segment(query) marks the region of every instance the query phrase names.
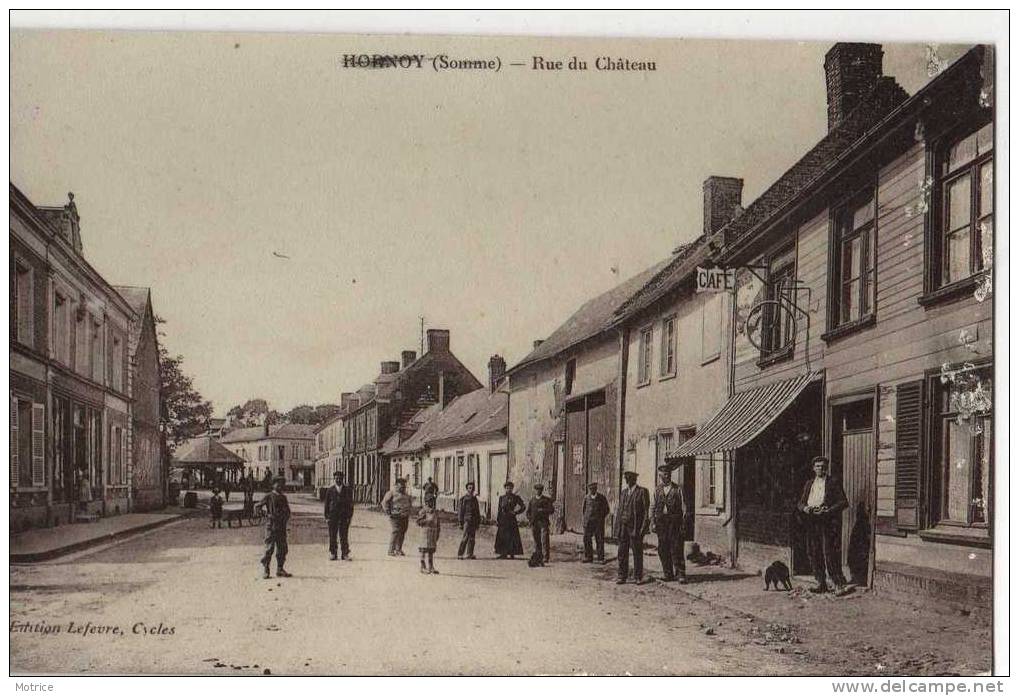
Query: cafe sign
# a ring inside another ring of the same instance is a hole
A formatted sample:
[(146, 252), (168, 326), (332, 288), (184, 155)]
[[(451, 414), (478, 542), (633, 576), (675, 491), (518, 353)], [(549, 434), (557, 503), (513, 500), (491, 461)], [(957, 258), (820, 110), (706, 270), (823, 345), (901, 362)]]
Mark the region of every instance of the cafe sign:
[(735, 269), (718, 267), (712, 268), (706, 268), (698, 267), (696, 274), (696, 293), (709, 292), (723, 292), (734, 291), (736, 284)]

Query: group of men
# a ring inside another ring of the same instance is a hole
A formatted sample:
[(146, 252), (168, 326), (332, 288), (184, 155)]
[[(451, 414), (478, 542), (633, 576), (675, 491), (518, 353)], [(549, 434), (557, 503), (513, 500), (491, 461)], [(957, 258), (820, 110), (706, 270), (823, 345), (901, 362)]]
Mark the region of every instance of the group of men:
[[(625, 486), (621, 489), (612, 531), (618, 543), (617, 585), (626, 583), (630, 577), (630, 558), (632, 554), (634, 582), (644, 584), (643, 554), (644, 538), (649, 532), (656, 534), (663, 581), (685, 582), (684, 532), (686, 513), (683, 492), (672, 478), (672, 467), (661, 466), (653, 498), (647, 489), (637, 484), (637, 472), (624, 471)], [(803, 517), (808, 551), (817, 583), (813, 592), (828, 592), (827, 577), (831, 578), (836, 594), (845, 593), (847, 584), (842, 571), (839, 533), (841, 514), (848, 504), (841, 484), (828, 476), (828, 459), (822, 456), (813, 459), (814, 476), (805, 483), (797, 508)], [(264, 578), (270, 578), (270, 562), (274, 552), (277, 560), (277, 577), (291, 577), (284, 567), (287, 551), (287, 524), (291, 512), (283, 489), (286, 479), (277, 476), (259, 507), (266, 520), (265, 550), (261, 559)], [(339, 470), (334, 475), (334, 484), (326, 492), (324, 513), (328, 524), (330, 560), (350, 560), (349, 530), (354, 508), (352, 491)], [(598, 491), (598, 483), (591, 482), (583, 501), (584, 563), (605, 562), (605, 521), (610, 511), (606, 497)], [(554, 505), (539, 482), (525, 509), (534, 541), (533, 565), (542, 565), (550, 561), (550, 531)], [(414, 501), (407, 492), (405, 479), (397, 478), (395, 488), (387, 492), (381, 505), (391, 524), (389, 556), (404, 556), (403, 545)], [(522, 554), (516, 516), (525, 510), (521, 499), (513, 491), (513, 484), (507, 481), (505, 494), (500, 497), (496, 549), (501, 558)], [(468, 482), (458, 505), (458, 525), (463, 533), (458, 549), (458, 559), (475, 559), (476, 534), (482, 519), (474, 482)], [(426, 506), (435, 508), (438, 490), (430, 478), (423, 488)]]

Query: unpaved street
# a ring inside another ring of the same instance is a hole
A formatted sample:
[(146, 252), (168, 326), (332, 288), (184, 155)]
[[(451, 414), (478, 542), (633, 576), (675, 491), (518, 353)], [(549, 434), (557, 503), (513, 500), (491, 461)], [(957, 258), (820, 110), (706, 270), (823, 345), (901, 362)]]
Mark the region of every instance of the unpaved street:
[[(808, 671), (804, 662), (756, 646), (727, 644), (703, 633), (704, 603), (660, 584), (618, 587), (611, 582), (612, 568), (583, 565), (571, 560), (532, 570), (523, 561), (492, 561), (490, 532), (479, 533), (479, 561), (456, 560), (456, 525), (444, 525), (436, 562), (441, 575), (421, 576), (416, 565), (417, 528), (409, 529), (405, 558), (387, 557), (388, 522), (378, 513), (358, 509), (351, 532), (353, 563), (328, 561), (325, 528), (318, 503), (293, 495), (289, 568), (294, 578), (265, 580), (260, 578), (261, 527), (209, 530), (206, 518), (192, 518), (114, 545), (45, 564), (11, 568), (11, 621), (61, 627), (60, 633), (11, 632), (12, 672), (108, 673), (305, 674), (533, 674), (546, 673), (647, 674), (784, 673)], [(123, 635), (68, 633), (69, 623), (118, 628)]]

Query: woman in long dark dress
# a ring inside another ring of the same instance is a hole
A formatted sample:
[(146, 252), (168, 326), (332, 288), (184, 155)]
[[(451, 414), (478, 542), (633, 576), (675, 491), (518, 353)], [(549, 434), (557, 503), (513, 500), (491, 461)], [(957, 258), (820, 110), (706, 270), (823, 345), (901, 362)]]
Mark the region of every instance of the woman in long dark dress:
[(504, 495), (500, 496), (498, 503), (497, 522), (497, 532), (495, 542), (495, 552), (500, 559), (513, 558), (517, 555), (523, 555), (523, 548), (516, 517), (526, 509), (522, 499), (513, 492), (514, 484), (506, 481)]

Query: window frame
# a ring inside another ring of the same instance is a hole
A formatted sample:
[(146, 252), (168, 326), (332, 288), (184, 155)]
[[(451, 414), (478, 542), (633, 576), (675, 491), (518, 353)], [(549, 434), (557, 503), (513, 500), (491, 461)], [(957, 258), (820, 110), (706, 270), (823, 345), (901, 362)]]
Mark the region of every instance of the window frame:
[[(875, 324), (877, 311), (878, 255), (879, 242), (878, 237), (878, 184), (876, 176), (861, 186), (854, 187), (854, 191), (831, 207), (829, 215), (829, 272), (827, 330), (822, 336), (822, 340), (829, 341)], [(865, 300), (869, 307), (865, 313), (862, 309), (858, 317), (844, 319), (843, 290), (848, 283), (858, 282), (856, 302), (861, 308)], [(854, 269), (856, 275), (847, 281), (843, 265), (845, 246), (860, 239), (860, 268)], [(853, 226), (853, 214), (869, 201), (872, 206), (872, 217), (858, 228)], [(870, 293), (867, 292), (866, 276), (871, 275)]]
[[(992, 113), (988, 110), (973, 115), (957, 126), (946, 130), (927, 142), (926, 173), (931, 185), (924, 222), (925, 252), (924, 294), (918, 300), (919, 304), (928, 307), (947, 301), (957, 300), (972, 293), (981, 274), (987, 271), (986, 266), (973, 271), (977, 259), (982, 260), (982, 254), (974, 254), (979, 236), (979, 169), (984, 163), (991, 162), (992, 174), (995, 168), (995, 149), (993, 137), (996, 126)], [(944, 270), (948, 259), (945, 253), (945, 241), (949, 231), (945, 230), (945, 206), (948, 200), (944, 192), (948, 184), (959, 179), (966, 171), (970, 177), (970, 275), (946, 283)], [(942, 172), (952, 146), (975, 134), (988, 125), (992, 126), (992, 142), (990, 150), (973, 158), (950, 172)], [(991, 228), (992, 247), (996, 232), (994, 226), (996, 198), (992, 190), (991, 207)]]
[(638, 358), (637, 387), (647, 386), (651, 381), (651, 376), (653, 361), (653, 342), (654, 338), (653, 323), (640, 329), (638, 337)]
[[(12, 274), (11, 279), (12, 301), (11, 334), (16, 343), (34, 349), (36, 345), (35, 328), (35, 286), (34, 267), (18, 254), (11, 254)], [(20, 278), (23, 274), (26, 280), (26, 297), (22, 299), (22, 294), (20, 286)], [(23, 301), (28, 303), (26, 307), (21, 306)], [(23, 310), (27, 310), (27, 315), (23, 317)], [(25, 336), (22, 335), (23, 325)]]
[(576, 374), (577, 359), (575, 357), (567, 360), (565, 364), (564, 373), (564, 394), (568, 396), (572, 393), (573, 387), (575, 382)]
[[(793, 240), (779, 246), (766, 256), (767, 275), (764, 287), (764, 299), (769, 302), (780, 297), (775, 281), (779, 277), (788, 276), (791, 284), (786, 292), (794, 292), (798, 266), (798, 232)], [(773, 306), (769, 304), (762, 313), (761, 324), (761, 348), (758, 364), (760, 368), (790, 358), (794, 355), (797, 331), (793, 331), (786, 344), (776, 346), (772, 345), (773, 324), (775, 320)], [(776, 260), (788, 254), (790, 256), (789, 261), (777, 267), (772, 266)], [(794, 327), (799, 327), (794, 320), (790, 325)], [(795, 299), (787, 297), (787, 301), (793, 303)]]
[[(659, 372), (658, 377), (660, 381), (676, 377), (678, 373), (678, 316), (675, 312), (661, 319), (661, 330), (659, 362)], [(671, 359), (671, 368), (666, 363), (666, 359)], [(666, 327), (671, 327), (671, 338), (668, 331)]]

